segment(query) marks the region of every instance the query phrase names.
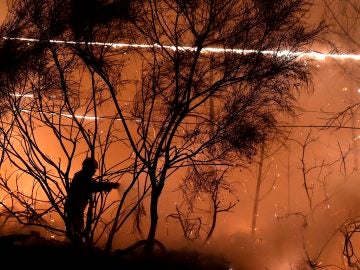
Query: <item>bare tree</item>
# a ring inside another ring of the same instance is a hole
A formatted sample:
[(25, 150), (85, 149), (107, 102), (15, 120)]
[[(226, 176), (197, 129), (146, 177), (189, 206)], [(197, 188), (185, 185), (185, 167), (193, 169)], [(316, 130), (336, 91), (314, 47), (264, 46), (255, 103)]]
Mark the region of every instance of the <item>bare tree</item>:
[[(64, 41), (66, 31), (73, 31), (73, 36), (80, 35), (75, 26), (70, 23), (75, 7), (67, 8), (76, 2), (38, 1), (20, 1), (13, 4), (13, 15), (3, 27), (2, 32), (7, 38), (2, 40), (1, 53), (3, 61), (10, 64), (2, 66), (1, 72), (3, 96), (2, 102), (1, 135), (2, 160), (3, 172), (0, 185), (5, 194), (2, 203), (4, 211), (10, 214), (22, 224), (39, 226), (61, 235), (64, 234), (63, 222), (64, 218), (63, 207), (64, 200), (69, 187), (74, 160), (88, 156), (92, 156), (100, 161), (100, 174), (99, 181), (118, 181), (128, 168), (121, 163), (126, 161), (126, 157), (110, 165), (106, 164), (112, 143), (122, 144), (118, 136), (117, 116), (100, 117), (99, 114), (106, 105), (107, 99), (102, 97), (102, 86), (98, 84), (95, 72), (87, 67), (76, 54), (78, 50), (74, 42), (69, 46), (64, 46), (56, 42), (52, 42), (52, 38), (57, 37)], [(100, 218), (104, 212), (109, 212), (114, 203), (108, 204), (102, 194), (98, 194), (94, 204), (88, 211), (86, 237), (89, 243), (96, 242), (104, 237), (110, 222)], [(65, 29), (57, 29), (67, 23), (71, 25)], [(51, 225), (45, 216), (56, 222)], [(36, 39), (24, 41), (30, 35)], [(127, 193), (124, 185), (125, 194), (121, 201), (121, 206)], [(93, 236), (97, 230), (97, 240)], [(88, 91), (83, 91), (84, 85)], [(118, 65), (118, 72), (122, 71)]]
[[(202, 239), (203, 243), (208, 243), (215, 229), (217, 222), (219, 213), (225, 212), (229, 212), (236, 206), (238, 199), (236, 194), (235, 183), (230, 183), (226, 181), (227, 170), (217, 169), (211, 166), (198, 166), (190, 169), (187, 173), (179, 188), (183, 195), (183, 201), (176, 205), (176, 213), (171, 214), (166, 218), (173, 218), (178, 220), (181, 226), (185, 239), (190, 240)], [(210, 221), (205, 221), (208, 215)]]
[[(336, 42), (333, 46), (334, 50), (343, 53), (358, 53), (360, 48), (359, 29), (358, 27), (360, 18), (360, 5), (359, 1), (349, 0), (334, 1), (328, 0), (323, 0), (324, 6), (324, 12), (325, 18), (328, 22), (329, 26), (329, 34)], [(326, 127), (337, 127), (337, 129), (348, 129), (351, 133), (351, 153), (353, 156), (353, 162), (350, 163), (352, 171), (357, 172), (359, 168), (358, 159), (359, 149), (356, 132), (359, 128), (356, 121), (360, 103), (357, 97), (358, 85), (360, 79), (359, 74), (360, 66), (358, 62), (353, 59), (345, 62), (335, 62), (346, 80), (345, 88), (348, 94), (345, 99), (345, 105), (339, 111), (327, 112), (326, 123)], [(343, 255), (346, 261), (345, 268), (359, 269), (359, 263), (356, 246), (354, 240), (357, 236), (359, 231), (359, 219), (358, 215), (353, 216), (351, 212), (344, 219), (343, 223), (338, 230), (343, 236)]]
[[(263, 200), (275, 189), (279, 175), (276, 175), (270, 179), (266, 179), (269, 171), (273, 164), (271, 161), (267, 162), (267, 158), (268, 159), (273, 156), (282, 149), (284, 145), (282, 144), (276, 147), (270, 144), (268, 147), (262, 144), (261, 148), (258, 161), (256, 161), (257, 167), (257, 171), (255, 176), (256, 180), (256, 184), (253, 201), (254, 201), (252, 215), (251, 230), (253, 238), (256, 239), (257, 222), (259, 214), (259, 210), (260, 202)], [(265, 191), (264, 186), (266, 180), (270, 183)]]
[(342, 233), (344, 238), (343, 253), (346, 259), (347, 265), (353, 269), (360, 269), (360, 261), (358, 253), (358, 250), (354, 244), (356, 236), (360, 231), (359, 217), (356, 218), (353, 218), (346, 221), (344, 223), (340, 228), (341, 233)]
[[(140, 134), (142, 147), (139, 155), (146, 157), (149, 164), (148, 171), (152, 187), (150, 210), (151, 225), (148, 236), (150, 247), (155, 236), (158, 217), (157, 212), (158, 201), (169, 174), (181, 167), (192, 165), (211, 164), (219, 166), (231, 166), (242, 163), (242, 157), (250, 157), (255, 154), (259, 143), (271, 139), (275, 133), (276, 115), (279, 111), (291, 111), (292, 90), (303, 79), (307, 80), (308, 74), (302, 63), (288, 55), (280, 59), (276, 53), (283, 49), (298, 50), (317, 34), (318, 29), (307, 33), (302, 24), (296, 24), (304, 14), (306, 7), (302, 1), (267, 1), (263, 2), (253, 1), (240, 2), (234, 1), (204, 1), (200, 3), (180, 1), (154, 3), (150, 1), (145, 6), (144, 12), (135, 23), (142, 36), (145, 44), (159, 44), (160, 52), (157, 47), (143, 57), (149, 57), (149, 67), (145, 69), (143, 87), (137, 97), (135, 114), (138, 118), (151, 120), (141, 122)], [(203, 52), (206, 47), (228, 48), (214, 58), (213, 64), (209, 66), (209, 56)], [(205, 114), (207, 101), (213, 96), (216, 110), (211, 118)], [(237, 48), (253, 48), (252, 54), (236, 53)], [(156, 135), (154, 139), (149, 140), (149, 131), (152, 123), (155, 127)], [(269, 58), (263, 54), (262, 50), (276, 50)], [(208, 148), (215, 148), (215, 156), (206, 154)], [(183, 49), (184, 44), (192, 49)], [(274, 23), (275, 16), (279, 21)], [(300, 28), (294, 27), (294, 23)]]
[[(117, 14), (108, 13), (112, 6), (102, 1), (90, 1), (90, 11), (78, 20), (81, 9), (72, 3), (80, 4), (84, 1), (17, 1), (14, 5), (16, 11), (4, 31), (8, 39), (2, 41), (4, 46), (22, 45), (15, 55), (24, 50), (35, 67), (38, 60), (44, 61), (35, 74), (20, 79), (19, 68), (15, 67), (16, 85), (7, 84), (9, 96), (8, 111), (11, 121), (3, 124), (3, 145), (7, 161), (27, 175), (35, 176), (40, 188), (61, 217), (61, 203), (68, 185), (71, 162), (77, 155), (88, 151), (102, 160), (102, 176), (118, 180), (125, 174), (131, 178), (121, 199), (113, 204), (116, 208), (110, 224), (106, 249), (111, 250), (114, 235), (149, 194), (150, 225), (144, 242), (146, 251), (152, 251), (156, 242), (159, 200), (167, 182), (186, 169), (214, 166), (222, 171), (238, 165), (244, 166), (257, 152), (258, 147), (278, 136), (278, 117), (283, 113), (292, 113), (296, 99), (294, 94), (310, 81), (311, 65), (297, 59), (292, 52), (308, 49), (323, 27), (306, 25), (305, 16), (311, 4), (303, 0), (256, 0), (238, 1), (234, 0), (172, 1), (133, 1), (131, 7), (136, 12), (125, 21)], [(46, 155), (34, 127), (28, 128), (27, 123), (50, 128), (67, 159), (65, 165)], [(124, 66), (140, 70), (139, 75), (133, 74), (137, 87), (122, 78)], [(26, 93), (29, 88), (35, 99), (27, 104), (32, 109), (24, 108), (24, 98), (11, 98), (11, 94)], [(218, 185), (210, 186), (215, 213), (222, 211), (218, 204)], [(101, 133), (100, 116), (110, 118), (105, 134)], [(8, 132), (17, 132), (22, 151), (14, 150), (16, 136), (7, 137)], [(90, 127), (85, 119), (76, 117), (80, 114), (96, 116)], [(107, 156), (118, 155), (115, 165), (107, 167)], [(136, 189), (140, 191), (134, 200), (128, 201), (127, 195)], [(130, 59), (140, 59), (141, 66), (131, 66)], [(213, 115), (207, 115), (210, 98), (213, 105)], [(58, 93), (59, 102), (53, 101), (50, 96)], [(24, 45), (27, 40), (36, 55)], [(132, 107), (123, 99), (125, 94), (131, 101)], [(70, 115), (69, 123), (64, 120), (65, 115)], [(18, 39), (29, 36), (35, 40)], [(48, 165), (56, 171), (48, 172)], [(212, 66), (208, 61), (213, 55)], [(53, 185), (59, 188), (53, 193)]]

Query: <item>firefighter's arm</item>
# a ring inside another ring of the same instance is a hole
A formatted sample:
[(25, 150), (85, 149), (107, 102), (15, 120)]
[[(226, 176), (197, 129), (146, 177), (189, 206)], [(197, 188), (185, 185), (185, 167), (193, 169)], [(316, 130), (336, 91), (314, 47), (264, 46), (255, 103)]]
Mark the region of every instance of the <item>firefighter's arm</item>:
[(112, 190), (113, 189), (117, 189), (119, 187), (119, 183), (109, 182), (98, 182), (94, 181), (94, 186), (93, 191), (95, 192), (99, 192), (103, 191), (108, 192)]

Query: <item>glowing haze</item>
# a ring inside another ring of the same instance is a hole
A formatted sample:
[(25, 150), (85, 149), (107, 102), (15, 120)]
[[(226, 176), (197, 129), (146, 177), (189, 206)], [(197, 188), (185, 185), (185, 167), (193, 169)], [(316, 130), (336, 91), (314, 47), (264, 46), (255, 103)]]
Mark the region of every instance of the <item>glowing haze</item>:
[[(284, 146), (279, 151), (278, 146), (269, 146), (262, 159), (260, 155), (256, 157), (249, 169), (237, 170), (231, 177), (238, 191), (239, 203), (231, 212), (220, 215), (215, 234), (208, 247), (223, 253), (233, 262), (233, 269), (250, 270), (267, 269), (276, 270), (305, 269), (305, 260), (312, 259), (321, 266), (333, 264), (348, 270), (342, 254), (343, 248), (343, 236), (339, 230), (349, 219), (360, 215), (360, 192), (358, 162), (358, 146), (360, 115), (355, 111), (349, 125), (350, 129), (316, 129), (311, 126), (325, 126), (329, 117), (342, 110), (350, 103), (360, 102), (360, 85), (351, 75), (342, 71), (354, 69), (354, 63), (360, 60), (360, 54), (337, 54), (317, 52), (293, 52), (284, 50), (279, 52), (269, 51), (260, 52), (264, 54), (284, 57), (289, 56), (301, 59), (313, 59), (319, 62), (314, 73), (314, 90), (298, 96), (299, 108), (298, 115), (288, 126), (301, 126), (301, 128), (289, 128), (289, 137)], [(162, 217), (167, 209), (161, 209), (159, 222), (160, 232), (159, 239), (170, 246), (181, 241), (182, 233), (179, 223), (166, 220)], [(190, 47), (178, 47), (155, 44), (93, 43), (94, 45), (111, 47), (115, 49), (131, 47), (136, 48), (165, 48), (169, 50), (194, 50)], [(203, 48), (202, 53), (222, 53), (227, 52), (243, 54), (259, 52), (257, 51), (240, 49)], [(174, 206), (177, 200), (172, 187), (168, 187), (162, 200), (170, 207)], [(261, 174), (258, 207), (254, 214), (255, 194), (259, 174)], [(17, 37), (25, 42), (38, 42), (35, 38)], [(75, 115), (86, 120), (100, 119), (91, 116)], [(310, 198), (306, 193), (304, 186), (305, 181), (309, 184)], [(3, 10), (6, 1), (0, 1), (0, 18)], [(72, 41), (51, 40), (55, 43), (71, 43)], [(21, 97), (34, 98), (30, 95), (15, 94)], [(323, 269), (340, 269), (328, 266)], [(44, 141), (48, 136), (42, 134)], [(357, 248), (360, 243), (353, 243)]]

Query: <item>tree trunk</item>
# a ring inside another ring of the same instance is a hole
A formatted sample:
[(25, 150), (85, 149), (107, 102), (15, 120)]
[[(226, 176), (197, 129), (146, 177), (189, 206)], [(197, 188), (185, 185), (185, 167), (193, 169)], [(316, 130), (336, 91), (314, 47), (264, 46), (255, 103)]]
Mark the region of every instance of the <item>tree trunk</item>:
[(263, 144), (261, 148), (261, 153), (260, 157), (258, 170), (256, 187), (255, 194), (253, 210), (252, 217), (252, 224), (251, 229), (252, 237), (255, 238), (256, 229), (258, 213), (258, 209), (260, 200), (260, 192), (262, 180), (262, 175), (263, 169), (265, 145)]
[(208, 242), (212, 235), (216, 226), (217, 218), (218, 209), (217, 202), (217, 196), (214, 198), (212, 198), (213, 205), (213, 209), (212, 222), (211, 227), (208, 233), (204, 242), (205, 245)]
[(159, 187), (153, 187), (153, 189), (151, 193), (150, 212), (150, 226), (145, 246), (145, 250), (144, 248), (146, 254), (151, 255), (153, 251), (155, 243), (155, 239), (157, 227), (158, 219), (158, 202), (161, 192), (161, 188)]

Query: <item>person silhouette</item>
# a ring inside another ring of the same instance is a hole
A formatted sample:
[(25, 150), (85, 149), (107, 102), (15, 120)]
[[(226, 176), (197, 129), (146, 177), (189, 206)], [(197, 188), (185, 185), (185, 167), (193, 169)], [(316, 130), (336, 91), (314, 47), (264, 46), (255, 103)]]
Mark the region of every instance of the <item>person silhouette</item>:
[(64, 207), (67, 237), (74, 242), (81, 242), (83, 237), (84, 225), (84, 212), (89, 203), (92, 198), (93, 193), (100, 192), (109, 192), (113, 189), (118, 188), (119, 184), (110, 182), (99, 182), (93, 179), (94, 174), (98, 168), (98, 163), (94, 158), (86, 157), (82, 163), (82, 169), (75, 173), (69, 188)]

